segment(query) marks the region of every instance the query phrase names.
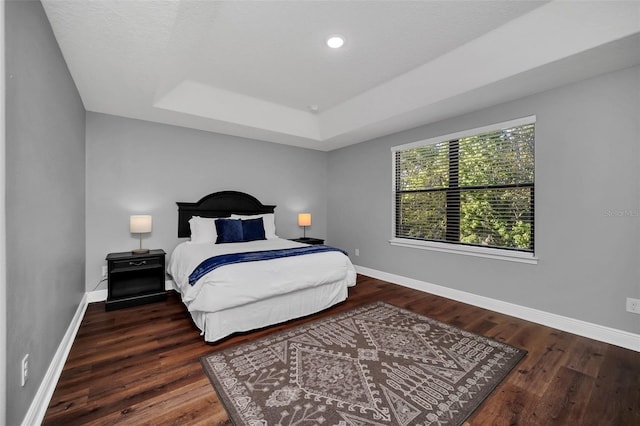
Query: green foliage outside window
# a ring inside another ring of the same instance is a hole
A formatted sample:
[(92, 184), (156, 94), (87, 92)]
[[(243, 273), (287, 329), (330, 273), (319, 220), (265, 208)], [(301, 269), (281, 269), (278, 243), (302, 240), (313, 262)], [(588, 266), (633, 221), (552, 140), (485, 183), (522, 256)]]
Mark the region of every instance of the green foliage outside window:
[(482, 134), (398, 151), (395, 155), (396, 237), (533, 251), (534, 215), (534, 123)]

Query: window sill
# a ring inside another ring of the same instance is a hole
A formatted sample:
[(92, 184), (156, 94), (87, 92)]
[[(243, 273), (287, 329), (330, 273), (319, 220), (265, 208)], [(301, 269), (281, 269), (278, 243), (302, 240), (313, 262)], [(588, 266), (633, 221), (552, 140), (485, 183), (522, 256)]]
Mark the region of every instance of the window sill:
[(389, 241), (391, 245), (443, 252), (448, 253), (472, 256), (515, 262), (531, 264), (538, 264), (538, 259), (534, 254), (530, 253), (484, 247), (466, 246), (428, 241), (423, 241), (397, 238), (394, 238)]

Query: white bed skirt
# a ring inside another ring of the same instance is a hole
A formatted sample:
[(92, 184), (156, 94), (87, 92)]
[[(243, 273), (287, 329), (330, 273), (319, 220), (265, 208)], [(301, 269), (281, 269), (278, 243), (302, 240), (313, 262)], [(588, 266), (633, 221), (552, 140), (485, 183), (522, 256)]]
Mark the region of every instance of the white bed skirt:
[(214, 342), (234, 333), (258, 329), (315, 313), (330, 307), (345, 300), (348, 295), (348, 280), (340, 281), (277, 296), (255, 302), (250, 304), (239, 306), (216, 312), (207, 312), (197, 311), (191, 313), (194, 323), (202, 332), (205, 341)]

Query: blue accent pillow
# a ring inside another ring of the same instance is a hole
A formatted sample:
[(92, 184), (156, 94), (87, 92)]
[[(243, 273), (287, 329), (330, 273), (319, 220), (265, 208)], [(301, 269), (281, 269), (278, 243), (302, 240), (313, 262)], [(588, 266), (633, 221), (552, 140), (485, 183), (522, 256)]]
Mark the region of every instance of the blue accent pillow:
[(243, 238), (243, 232), (242, 221), (238, 219), (215, 219), (215, 224), (217, 232), (217, 237), (216, 244), (225, 243), (240, 242), (244, 241)]
[(265, 240), (265, 231), (264, 227), (263, 218), (259, 218), (253, 219), (241, 220), (242, 224), (243, 237), (243, 241)]

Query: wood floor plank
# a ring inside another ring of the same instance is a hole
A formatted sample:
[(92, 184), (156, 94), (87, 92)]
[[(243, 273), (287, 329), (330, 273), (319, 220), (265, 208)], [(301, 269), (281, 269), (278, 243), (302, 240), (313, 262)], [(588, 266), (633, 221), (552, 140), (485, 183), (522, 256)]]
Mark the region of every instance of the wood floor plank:
[(594, 378), (562, 366), (557, 371), (556, 377), (550, 383), (548, 389), (534, 406), (528, 422), (532, 423), (536, 423), (540, 421), (550, 422), (556, 424), (577, 425), (581, 425), (585, 423), (583, 418), (589, 401), (592, 389), (594, 385)]
[(529, 352), (507, 377), (467, 420), (466, 425), (640, 425), (640, 353), (595, 341), (505, 315), (360, 275), (357, 286), (350, 288), (347, 301), (321, 313), (275, 326), (232, 336), (214, 344), (205, 343), (176, 294), (172, 293), (166, 301), (107, 312), (102, 302), (89, 305), (45, 416), (44, 425), (231, 425), (225, 411), (200, 364), (199, 358), (212, 352), (374, 301), (384, 301), (479, 334), (525, 349)]
[(592, 341), (584, 337), (576, 336), (574, 339), (574, 345), (570, 351), (572, 355), (569, 360), (568, 358), (567, 367), (573, 370), (590, 376), (596, 378), (604, 360), (604, 353), (607, 348), (603, 348), (598, 346), (594, 346)]
[(587, 411), (587, 417), (600, 419), (602, 425), (640, 425), (640, 419), (637, 415), (640, 411), (640, 375), (639, 370), (640, 360), (637, 352), (632, 351), (614, 346), (607, 345), (604, 357), (590, 401)]
[(476, 411), (466, 424), (474, 426), (483, 425), (501, 426), (516, 425), (523, 425), (525, 422), (523, 415), (527, 418), (530, 416), (526, 412), (527, 404), (536, 398), (530, 394), (526, 390), (507, 382), (503, 382), (493, 393)]

